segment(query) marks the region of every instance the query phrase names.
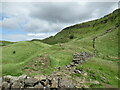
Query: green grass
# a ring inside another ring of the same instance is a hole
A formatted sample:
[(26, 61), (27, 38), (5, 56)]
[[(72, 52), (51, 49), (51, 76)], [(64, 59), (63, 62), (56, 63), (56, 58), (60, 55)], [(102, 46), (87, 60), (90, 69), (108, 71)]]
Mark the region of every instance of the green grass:
[[(118, 76), (118, 65), (115, 63), (111, 61), (106, 60), (98, 58), (92, 58), (90, 59), (85, 63), (82, 65), (80, 65), (76, 68), (80, 69), (81, 67), (84, 71), (88, 72), (88, 79), (89, 78), (96, 80), (98, 80), (98, 81), (103, 83), (108, 84), (114, 87), (118, 87), (118, 78), (117, 80)], [(100, 74), (96, 72), (98, 71), (104, 74), (104, 76), (108, 81), (109, 82), (105, 82), (101, 80), (100, 76), (103, 76)], [(90, 73), (95, 73), (95, 77), (93, 78), (89, 76)], [(91, 70), (88, 70), (89, 67)]]
[(99, 57), (103, 58), (107, 58), (106, 59), (111, 57), (116, 58), (118, 58), (118, 30), (117, 29), (113, 31), (108, 34), (105, 34), (107, 35), (100, 37), (102, 38), (95, 39), (97, 40), (96, 43), (97, 49), (97, 53), (99, 53)]
[(63, 66), (69, 64), (72, 60), (72, 58), (71, 53), (67, 52), (62, 50), (63, 51), (59, 51), (58, 53), (58, 51), (50, 54), (49, 56), (50, 64), (51, 67)]
[[(18, 43), (7, 46), (2, 48), (2, 54), (3, 52), (2, 59), (2, 65), (3, 75), (7, 75), (9, 74), (14, 75), (18, 75), (22, 72), (21, 67), (27, 63), (28, 61), (37, 56), (38, 56), (38, 53), (41, 52), (42, 52), (42, 50), (49, 47), (49, 45), (41, 43), (42, 42), (31, 42), (21, 41), (23, 42), (18, 42)], [(13, 54), (13, 52), (14, 51), (17, 53)], [(13, 72), (11, 74), (11, 71), (15, 71)]]
[[(3, 63), (2, 61), (3, 64), (12, 63), (18, 63), (23, 62), (23, 61), (37, 52), (41, 50), (46, 46), (39, 44), (39, 42), (35, 43), (37, 42), (32, 43), (34, 42), (30, 43), (32, 42), (21, 42), (14, 44), (10, 46), (8, 46), (4, 48), (3, 49), (2, 53), (6, 53), (2, 55), (3, 59)], [(17, 52), (14, 54), (13, 51)]]
[(5, 46), (16, 43), (16, 42), (4, 41), (0, 41), (0, 46)]

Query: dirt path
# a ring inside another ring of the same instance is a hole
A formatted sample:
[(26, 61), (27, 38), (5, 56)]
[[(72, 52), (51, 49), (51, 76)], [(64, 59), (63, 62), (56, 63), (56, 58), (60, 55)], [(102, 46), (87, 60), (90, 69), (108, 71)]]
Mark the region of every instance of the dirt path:
[(26, 65), (24, 67), (25, 74), (30, 75), (34, 73), (38, 73), (41, 74), (39, 73), (43, 74), (44, 67), (45, 68), (49, 68), (47, 67), (51, 64), (50, 63), (48, 59), (48, 55), (44, 55), (46, 56), (38, 57), (37, 57), (33, 59)]

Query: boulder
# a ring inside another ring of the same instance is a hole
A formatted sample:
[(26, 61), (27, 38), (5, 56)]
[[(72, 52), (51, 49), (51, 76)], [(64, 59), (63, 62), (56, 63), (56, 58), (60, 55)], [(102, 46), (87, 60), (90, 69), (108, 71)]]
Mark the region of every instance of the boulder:
[(51, 83), (49, 83), (51, 88), (58, 88), (58, 78), (52, 78), (50, 82)]
[(44, 86), (47, 86), (49, 84), (49, 80), (48, 79), (44, 79), (39, 82)]
[(65, 76), (65, 78), (64, 76), (61, 80), (60, 78), (60, 87), (63, 88), (74, 88), (75, 86), (75, 82), (72, 81), (74, 80), (72, 80)]
[(7, 75), (9, 76), (5, 76), (1, 79), (4, 79), (2, 80), (9, 83), (12, 77), (13, 76)]
[(75, 65), (72, 61), (70, 64), (71, 67), (74, 67)]
[(74, 70), (74, 73), (83, 74), (85, 72), (78, 70)]
[(25, 86), (33, 86), (37, 84), (38, 82), (39, 84), (39, 80), (34, 78), (27, 78), (25, 81)]
[(40, 75), (39, 78), (40, 76), (39, 80), (45, 80), (47, 77), (44, 75)]
[(70, 68), (71, 66), (70, 65), (66, 65), (66, 68)]
[(72, 62), (75, 64), (76, 63), (77, 64), (81, 64), (86, 61), (90, 56), (91, 58), (91, 55), (87, 52), (81, 52), (83, 53), (79, 53), (73, 54), (73, 58)]
[(20, 81), (16, 80), (18, 81), (14, 81), (11, 87), (12, 88), (24, 88), (24, 86), (21, 82), (20, 84)]
[(27, 79), (27, 75), (24, 75), (24, 74), (18, 77), (18, 79), (19, 81), (24, 82), (25, 79)]
[(100, 84), (100, 82), (96, 81), (92, 82), (95, 84)]
[(14, 77), (9, 75), (8, 76), (4, 76), (3, 79), (3, 81), (7, 82), (11, 84), (13, 84), (14, 81), (18, 80), (18, 77)]
[(44, 88), (42, 84), (38, 83), (40, 84), (35, 85), (34, 88)]
[(10, 87), (10, 83), (6, 82), (3, 82), (2, 85), (2, 89), (9, 89)]
[(12, 77), (10, 80), (10, 84), (12, 84), (19, 79), (17, 78), (19, 77)]
[(40, 80), (40, 75), (36, 75), (35, 77), (34, 75), (34, 78)]
[(108, 81), (105, 77), (101, 76), (101, 80), (105, 82), (109, 82)]
[(82, 75), (86, 77), (87, 75), (87, 73), (83, 73)]

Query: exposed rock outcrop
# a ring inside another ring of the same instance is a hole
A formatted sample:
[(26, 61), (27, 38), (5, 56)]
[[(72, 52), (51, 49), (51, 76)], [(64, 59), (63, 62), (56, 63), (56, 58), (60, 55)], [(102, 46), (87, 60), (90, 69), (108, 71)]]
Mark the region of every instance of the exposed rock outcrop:
[(77, 53), (73, 54), (73, 58), (72, 62), (74, 63), (71, 63), (75, 65), (76, 64), (81, 64), (85, 62), (88, 58), (92, 56), (90, 53), (86, 52), (81, 52), (83, 53)]

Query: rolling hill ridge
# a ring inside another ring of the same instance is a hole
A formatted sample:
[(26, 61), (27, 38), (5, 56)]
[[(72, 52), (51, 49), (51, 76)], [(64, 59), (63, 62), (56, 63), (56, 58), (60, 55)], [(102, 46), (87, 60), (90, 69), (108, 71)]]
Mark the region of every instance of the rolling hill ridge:
[(113, 11), (114, 12), (110, 14), (103, 17), (99, 19), (83, 23), (79, 24), (78, 24), (71, 26), (65, 28), (54, 36), (49, 37), (41, 41), (49, 44), (54, 44), (67, 42), (73, 39), (79, 38), (80, 39), (84, 38), (84, 37), (100, 34), (102, 31), (103, 33), (105, 29), (106, 30), (114, 26), (118, 26), (119, 24), (119, 20), (118, 22), (119, 18), (119, 15), (118, 15), (120, 11), (118, 8), (117, 10)]

